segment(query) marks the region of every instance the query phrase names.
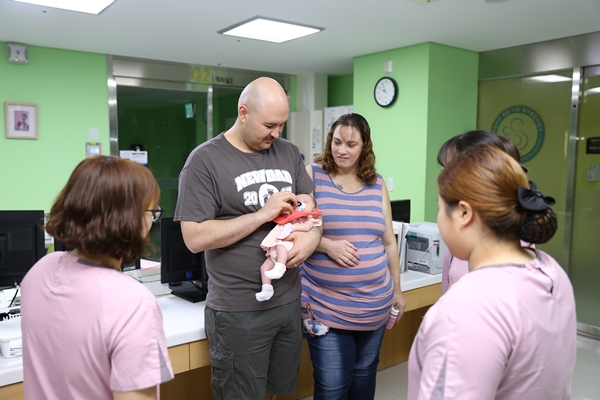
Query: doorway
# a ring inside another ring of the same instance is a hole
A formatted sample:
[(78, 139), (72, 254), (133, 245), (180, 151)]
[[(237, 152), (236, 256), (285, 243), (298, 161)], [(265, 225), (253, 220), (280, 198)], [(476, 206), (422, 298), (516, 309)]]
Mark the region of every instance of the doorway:
[(178, 176), (189, 154), (197, 145), (207, 140), (207, 92), (182, 91), (118, 85), (117, 90), (118, 120), (118, 150), (140, 150), (148, 152), (148, 166), (159, 183), (161, 190), (160, 203), (165, 210), (163, 216), (173, 217), (177, 198)]
[[(198, 145), (207, 140), (207, 92), (159, 89), (134, 86), (117, 85), (118, 139), (118, 150), (137, 150), (146, 151), (148, 155), (147, 164), (159, 184), (161, 192), (159, 203), (164, 209), (163, 217), (173, 217), (176, 205), (178, 189), (178, 177), (191, 151)], [(150, 236), (155, 252), (151, 258), (159, 262), (161, 256), (160, 223), (156, 223), (151, 227)]]
[[(148, 165), (158, 182), (161, 189), (160, 203), (165, 210), (163, 216), (172, 217), (176, 207), (178, 188), (178, 177), (191, 151), (199, 145), (233, 126), (237, 117), (237, 103), (240, 93), (246, 85), (258, 77), (267, 76), (277, 80), (289, 94), (290, 76), (256, 71), (233, 70), (225, 68), (145, 60), (116, 56), (107, 56), (110, 129), (110, 154), (119, 155), (121, 150), (143, 150), (148, 152)], [(160, 223), (153, 225), (150, 233), (156, 254), (151, 259), (160, 260)]]

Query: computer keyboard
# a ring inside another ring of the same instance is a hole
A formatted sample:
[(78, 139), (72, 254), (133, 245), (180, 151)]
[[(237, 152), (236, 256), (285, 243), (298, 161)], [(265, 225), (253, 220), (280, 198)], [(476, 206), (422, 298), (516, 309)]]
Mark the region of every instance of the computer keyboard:
[(20, 307), (12, 307), (8, 308), (0, 309), (0, 322), (14, 318), (20, 317), (21, 315)]

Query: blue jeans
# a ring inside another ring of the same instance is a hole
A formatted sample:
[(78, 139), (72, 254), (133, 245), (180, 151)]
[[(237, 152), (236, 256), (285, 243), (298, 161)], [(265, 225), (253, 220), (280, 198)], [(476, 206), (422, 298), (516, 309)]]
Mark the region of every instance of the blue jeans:
[(379, 361), (379, 353), (385, 331), (385, 325), (374, 331), (350, 331), (331, 328), (325, 335), (312, 337), (306, 335), (314, 371), (314, 400), (331, 400), (335, 399), (362, 400), (374, 399), (375, 394), (377, 365)]

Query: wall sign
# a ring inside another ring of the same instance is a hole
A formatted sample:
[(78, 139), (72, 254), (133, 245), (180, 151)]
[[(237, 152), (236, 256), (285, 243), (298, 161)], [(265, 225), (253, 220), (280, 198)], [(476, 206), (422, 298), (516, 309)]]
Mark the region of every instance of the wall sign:
[(223, 85), (233, 85), (234, 79), (225, 71), (206, 69), (196, 67), (191, 70), (192, 79), (197, 82), (202, 83), (207, 83)]
[(600, 137), (591, 137), (593, 138), (588, 138), (586, 142), (586, 153), (589, 154), (600, 154)]
[(501, 112), (496, 118), (492, 126), (491, 131), (495, 133), (506, 137), (515, 143), (521, 154), (521, 162), (524, 163), (530, 160), (537, 155), (542, 147), (545, 136), (545, 129), (543, 121), (537, 112), (526, 106), (517, 105), (508, 108)]

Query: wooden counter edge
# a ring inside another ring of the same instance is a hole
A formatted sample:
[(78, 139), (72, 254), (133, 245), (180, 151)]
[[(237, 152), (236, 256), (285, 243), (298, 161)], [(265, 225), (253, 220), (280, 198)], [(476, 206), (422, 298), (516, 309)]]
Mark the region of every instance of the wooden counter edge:
[(20, 382), (12, 384), (0, 387), (0, 399), (5, 400), (22, 400), (24, 396), (24, 391), (23, 382)]
[(205, 366), (210, 365), (209, 350), (209, 345), (208, 340), (204, 339), (190, 343), (190, 369), (200, 368)]
[(403, 292), (406, 302), (405, 312), (407, 312), (427, 306), (434, 304), (441, 296), (441, 283), (431, 285), (409, 291)]
[(168, 348), (168, 352), (174, 374), (176, 374), (190, 370), (190, 343), (185, 343), (185, 344), (174, 346)]

